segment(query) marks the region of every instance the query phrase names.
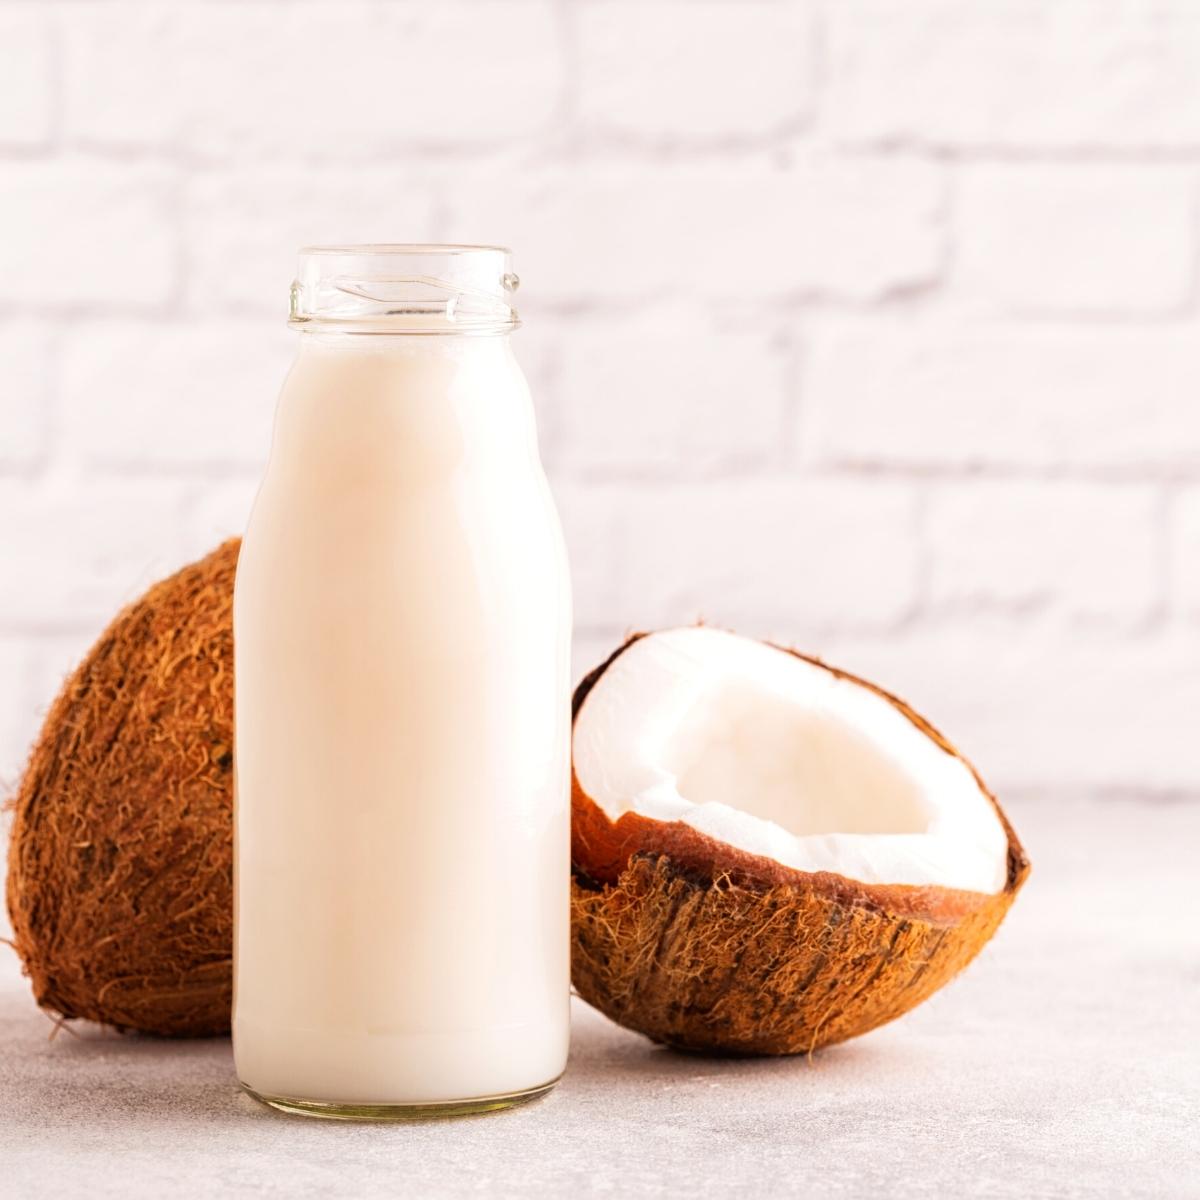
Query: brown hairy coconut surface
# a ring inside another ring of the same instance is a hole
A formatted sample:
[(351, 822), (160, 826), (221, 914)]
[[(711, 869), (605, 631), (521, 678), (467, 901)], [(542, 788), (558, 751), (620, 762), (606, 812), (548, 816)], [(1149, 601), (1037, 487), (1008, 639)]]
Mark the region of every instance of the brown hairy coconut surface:
[(45, 721), (14, 804), (6, 895), (17, 947), (39, 1005), (56, 1013), (164, 1035), (192, 1036), (228, 1033), (231, 1001), (232, 891), (232, 593), (239, 542), (235, 539), (155, 586), (117, 616), (64, 686)]
[[(865, 884), (830, 873), (806, 873), (722, 844), (680, 822), (657, 821), (629, 812), (613, 822), (573, 781), (572, 980), (579, 995), (616, 1021), (661, 1043), (692, 1050), (732, 1054), (788, 1054), (806, 1052), (859, 1035), (905, 1013), (940, 988), (978, 953), (1002, 920), (1030, 869), (1012, 826), (985, 788), (1008, 836), (1007, 878), (1002, 892), (993, 895), (933, 887)], [(904, 702), (872, 685), (812, 659), (805, 659), (884, 697), (946, 752), (961, 758), (952, 745)], [(642, 635), (636, 635), (578, 685), (573, 706), (576, 719), (589, 692), (616, 658)]]

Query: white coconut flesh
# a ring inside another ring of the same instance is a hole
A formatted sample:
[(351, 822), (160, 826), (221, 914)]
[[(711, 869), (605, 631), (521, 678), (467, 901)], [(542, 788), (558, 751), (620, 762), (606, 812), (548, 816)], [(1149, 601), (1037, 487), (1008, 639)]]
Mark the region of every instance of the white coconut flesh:
[(679, 821), (721, 843), (803, 872), (827, 871), (868, 884), (931, 885), (993, 894), (1004, 889), (1007, 871), (1007, 836), (994, 808), (966, 764), (943, 749), (893, 705), (868, 688), (755, 640), (697, 626), (644, 636), (621, 653), (594, 684), (576, 717), (573, 739), (574, 768), (580, 788), (613, 822), (629, 810), (659, 821)]

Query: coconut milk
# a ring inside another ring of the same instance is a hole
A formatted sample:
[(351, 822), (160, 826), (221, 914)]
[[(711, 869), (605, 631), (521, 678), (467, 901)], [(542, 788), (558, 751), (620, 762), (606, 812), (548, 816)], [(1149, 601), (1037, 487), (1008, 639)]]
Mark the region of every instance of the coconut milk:
[(435, 311), (391, 318), (381, 332), (333, 332), (319, 319), (308, 328), (279, 400), (271, 458), (240, 553), (235, 604), (237, 802), (234, 1050), (239, 1079), (258, 1096), (304, 1109), (356, 1116), (356, 1108), (478, 1107), (542, 1089), (563, 1072), (568, 1040), (569, 586), (560, 530), (538, 457), (530, 395), (503, 332), (460, 334)]

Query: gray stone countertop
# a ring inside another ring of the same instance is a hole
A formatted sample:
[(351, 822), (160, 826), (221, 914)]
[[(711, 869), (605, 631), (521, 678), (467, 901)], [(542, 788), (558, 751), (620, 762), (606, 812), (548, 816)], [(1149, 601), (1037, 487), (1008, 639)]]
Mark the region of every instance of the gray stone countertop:
[(556, 1092), (534, 1105), (491, 1116), (394, 1126), (343, 1124), (277, 1116), (237, 1092), (228, 1040), (173, 1043), (83, 1028), (49, 1037), (53, 1025), (35, 1008), (10, 952), (0, 946), (0, 1194), (9, 1198), (221, 1196), (612, 1197), (793, 1196), (950, 1197), (1200, 1196), (1200, 806), (1099, 802), (1018, 807), (1011, 813), (1034, 864), (1033, 876), (995, 940), (965, 974), (916, 1012), (861, 1039), (805, 1058), (759, 1061), (701, 1059), (667, 1051), (613, 1025), (577, 1000), (570, 1069)]

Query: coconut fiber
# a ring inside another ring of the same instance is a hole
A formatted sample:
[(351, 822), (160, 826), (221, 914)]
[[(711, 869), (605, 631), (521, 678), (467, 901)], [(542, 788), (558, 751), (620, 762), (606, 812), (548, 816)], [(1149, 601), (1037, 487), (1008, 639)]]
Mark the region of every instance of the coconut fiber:
[(164, 1035), (208, 1035), (228, 1032), (232, 989), (232, 593), (239, 542), (235, 539), (158, 584), (118, 615), (67, 682), (49, 712), (14, 803), (6, 897), (16, 945), (39, 1005), (56, 1013)]

